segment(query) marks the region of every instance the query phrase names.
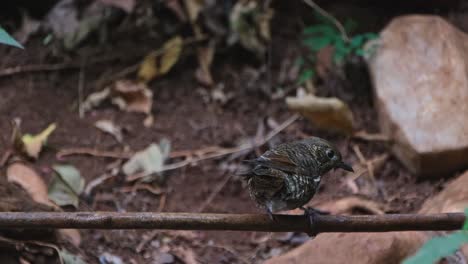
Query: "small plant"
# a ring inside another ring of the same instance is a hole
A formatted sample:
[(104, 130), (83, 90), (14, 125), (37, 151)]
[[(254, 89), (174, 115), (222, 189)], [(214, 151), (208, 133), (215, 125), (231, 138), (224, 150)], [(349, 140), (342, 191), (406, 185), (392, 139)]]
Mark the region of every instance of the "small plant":
[[(439, 237), (435, 237), (426, 242), (414, 255), (406, 259), (402, 264), (407, 264), (434, 263), (444, 257), (450, 256), (456, 252), (463, 244), (468, 243), (468, 221), (466, 219), (462, 230), (452, 233), (446, 236)], [(468, 219), (468, 209), (465, 209), (465, 215)]]
[(350, 38), (348, 36), (356, 27), (356, 23), (349, 19), (344, 23), (343, 28), (339, 28), (328, 18), (316, 13), (318, 23), (314, 25), (306, 27), (303, 32), (303, 36), (302, 43), (308, 51), (308, 56), (299, 58), (298, 61), (301, 67), (301, 72), (298, 81), (300, 84), (314, 77), (315, 73), (314, 66), (316, 62), (316, 54), (322, 49), (328, 46), (333, 46), (333, 62), (338, 65), (341, 65), (346, 59), (350, 55), (364, 56), (366, 52), (364, 49), (364, 44), (369, 40), (375, 39), (379, 36), (374, 33), (357, 34)]
[(0, 28), (0, 44), (3, 44), (13, 46), (20, 48), (23, 48), (23, 46), (14, 39), (1, 27)]

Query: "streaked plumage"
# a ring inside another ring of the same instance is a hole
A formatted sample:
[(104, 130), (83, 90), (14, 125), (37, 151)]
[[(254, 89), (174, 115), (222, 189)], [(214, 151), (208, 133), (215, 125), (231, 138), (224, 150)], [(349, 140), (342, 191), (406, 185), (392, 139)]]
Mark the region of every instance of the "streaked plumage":
[(336, 168), (342, 168), (346, 170), (352, 171), (352, 168), (341, 160), (341, 154), (328, 141), (315, 137), (307, 139), (279, 145), (272, 149), (267, 151), (261, 156), (254, 160), (249, 161), (253, 166), (251, 170), (244, 175), (247, 182), (252, 197), (258, 205), (266, 209), (269, 214), (279, 211), (300, 208), (310, 200), (315, 194), (319, 186), (322, 176), (330, 170)]

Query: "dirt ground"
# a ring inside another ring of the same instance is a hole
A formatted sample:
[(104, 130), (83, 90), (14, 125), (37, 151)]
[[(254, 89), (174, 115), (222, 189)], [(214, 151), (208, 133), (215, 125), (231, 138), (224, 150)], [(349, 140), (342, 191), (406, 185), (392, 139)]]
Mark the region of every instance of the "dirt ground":
[[(245, 88), (248, 76), (243, 73), (247, 67), (258, 69), (257, 65), (245, 62), (237, 55), (224, 54), (215, 60), (214, 78), (224, 84), (226, 91), (232, 91), (234, 97), (225, 104), (204, 101), (202, 89), (193, 79), (194, 60), (188, 56), (166, 76), (152, 83), (150, 87), (154, 94), (153, 114), (155, 118), (154, 125), (148, 128), (143, 126), (144, 115), (123, 112), (107, 103), (79, 118), (77, 107), (80, 71), (84, 71), (85, 81), (83, 93), (87, 95), (97, 89), (94, 85), (98, 79), (110, 72), (117, 71), (136, 63), (152, 48), (152, 40), (140, 41), (128, 37), (100, 46), (89, 46), (66, 56), (57, 56), (42, 46), (39, 39), (31, 39), (24, 51), (0, 47), (0, 70), (8, 67), (67, 62), (80, 63), (81, 58), (109, 58), (101, 62), (84, 64), (82, 68), (18, 74), (0, 78), (0, 155), (10, 144), (11, 120), (19, 117), (22, 121), (22, 130), (31, 133), (39, 132), (51, 123), (56, 122), (58, 127), (49, 139), (48, 146), (37, 161), (31, 164), (48, 182), (51, 178), (50, 167), (55, 164), (66, 163), (76, 166), (87, 182), (101, 175), (115, 159), (76, 155), (58, 161), (56, 154), (58, 150), (81, 147), (120, 151), (126, 146), (133, 150), (139, 150), (164, 138), (169, 138), (173, 151), (194, 150), (209, 146), (234, 147), (241, 140), (255, 136), (261, 123), (270, 118), (279, 124), (291, 116), (282, 99), (272, 100), (262, 90)], [(286, 239), (287, 234), (269, 234), (257, 232), (223, 232), (127, 230), (106, 231), (98, 230), (82, 230), (81, 253), (93, 263), (97, 263), (100, 256), (105, 252), (122, 257), (125, 263), (182, 263), (192, 258), (201, 263), (245, 263), (258, 262), (288, 250), (305, 240), (296, 234), (296, 240)], [(167, 181), (156, 185), (161, 194), (154, 194), (146, 190), (129, 192), (123, 176), (105, 182), (94, 191), (88, 206), (80, 206), (79, 210), (134, 212), (174, 212), (261, 213), (250, 199), (243, 182), (232, 171), (239, 168), (241, 159), (256, 157), (255, 151), (243, 155), (204, 161), (165, 173)], [(416, 211), (425, 199), (440, 190), (445, 180), (429, 181), (416, 180), (398, 161), (391, 157), (376, 175), (377, 192), (359, 195), (382, 205), (386, 212), (401, 213)], [(327, 138), (336, 144), (347, 161), (355, 164), (358, 160), (352, 146), (357, 145), (368, 160), (389, 150), (385, 142), (360, 140), (317, 130), (309, 121), (300, 119), (271, 140), (272, 144), (312, 136)], [(378, 132), (371, 91), (364, 89), (355, 95), (356, 88), (332, 77), (318, 86), (319, 94), (336, 96), (347, 102), (354, 112), (359, 129), (370, 133)], [(354, 195), (345, 182), (344, 173), (337, 171), (328, 174), (324, 179), (320, 190), (311, 203), (315, 205)], [(103, 133), (94, 127), (94, 122), (100, 119), (109, 119), (125, 128), (124, 143), (119, 145), (112, 136)], [(273, 76), (278, 73), (285, 44), (273, 45)], [(276, 35), (274, 29), (274, 43), (292, 43), (289, 32), (282, 30)], [(257, 151), (260, 153), (268, 148), (268, 144)]]

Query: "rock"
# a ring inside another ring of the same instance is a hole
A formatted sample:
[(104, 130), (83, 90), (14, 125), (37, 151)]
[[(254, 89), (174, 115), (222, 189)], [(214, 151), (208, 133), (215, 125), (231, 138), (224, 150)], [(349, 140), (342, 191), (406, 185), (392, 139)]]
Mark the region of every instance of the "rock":
[(267, 264), (277, 264), (288, 263), (301, 264), (324, 263), (331, 264), (335, 263), (339, 264), (343, 263), (352, 264), (382, 264), (399, 263), (408, 255), (414, 253), (425, 240), (426, 236), (421, 232), (394, 232), (390, 233), (338, 233), (322, 234), (299, 247), (281, 256), (272, 258), (265, 262)]
[(425, 214), (442, 213), (463, 212), (468, 206), (468, 188), (466, 188), (468, 185), (468, 170), (461, 175), (447, 184), (441, 192), (434, 196), (427, 199), (418, 213)]
[[(364, 233), (330, 233), (322, 234), (298, 247), (278, 257), (273, 257), (265, 263), (269, 264), (292, 263), (298, 264), (305, 263), (346, 263), (353, 264), (357, 263), (372, 264), (380, 264), (401, 263), (402, 260), (416, 252), (423, 244), (427, 240), (434, 235), (440, 235), (445, 232), (415, 232)], [(446, 185), (444, 189), (438, 194), (426, 200), (419, 213), (424, 214), (429, 214), (447, 212), (461, 212), (468, 206), (468, 171)], [(467, 259), (468, 257), (468, 244), (460, 250)]]
[[(433, 197), (428, 198), (424, 203), (422, 207), (418, 213), (422, 214), (447, 213), (462, 212), (468, 207), (468, 189), (465, 187), (468, 186), (468, 171), (466, 171), (458, 177), (447, 184), (442, 191)], [(465, 263), (468, 259), (468, 245), (464, 245), (460, 250), (464, 258), (464, 262), (459, 263)], [(443, 234), (447, 232), (440, 232), (437, 234)]]
[(408, 168), (412, 172), (418, 175), (430, 176), (434, 175), (441, 176), (468, 167), (468, 116), (468, 76), (468, 35), (461, 32), (440, 17), (434, 16), (413, 16), (397, 17), (383, 30), (378, 50), (368, 61), (373, 82), (381, 130), (392, 138), (395, 142), (393, 150), (396, 155)]

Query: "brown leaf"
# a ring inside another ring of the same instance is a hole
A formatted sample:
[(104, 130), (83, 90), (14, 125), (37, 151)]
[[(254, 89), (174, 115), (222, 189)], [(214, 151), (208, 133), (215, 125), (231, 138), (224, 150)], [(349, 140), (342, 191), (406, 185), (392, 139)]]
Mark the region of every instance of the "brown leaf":
[(353, 115), (347, 104), (336, 98), (331, 98), (317, 97), (313, 95), (308, 95), (299, 98), (297, 97), (289, 97), (285, 99), (289, 109), (300, 113), (308, 119), (314, 124), (320, 128), (330, 130), (334, 130), (346, 134), (350, 134), (354, 131), (353, 124), (354, 120)]
[(370, 214), (380, 215), (384, 214), (384, 210), (383, 205), (377, 203), (371, 200), (368, 200), (360, 197), (354, 196), (350, 196), (337, 200), (318, 205), (317, 207), (322, 210), (329, 212), (332, 214), (353, 214), (357, 210), (366, 212)]
[(199, 14), (203, 7), (204, 1), (202, 0), (184, 0), (185, 6), (189, 16), (191, 22), (195, 22), (197, 19)]
[(182, 6), (181, 6), (179, 1), (177, 0), (167, 0), (162, 2), (167, 6), (167, 8), (173, 11), (176, 16), (178, 17), (181, 22), (185, 22), (187, 21), (187, 17)]
[(76, 229), (59, 229), (58, 232), (63, 238), (73, 244), (74, 246), (79, 247), (81, 243), (81, 236), (80, 232)]
[(209, 87), (213, 86), (214, 83), (210, 68), (212, 63), (215, 52), (215, 43), (216, 42), (212, 41), (208, 44), (208, 46), (198, 48), (197, 50), (197, 54), (199, 66), (196, 71), (195, 73), (195, 77), (198, 82), (203, 85)]
[(152, 99), (153, 95), (152, 91), (148, 89), (147, 85), (144, 83), (127, 80), (118, 80), (112, 88), (112, 102), (117, 105), (118, 105), (120, 109), (130, 112), (140, 112), (148, 114), (151, 112), (152, 104)]
[(17, 162), (10, 165), (7, 169), (7, 180), (10, 182), (15, 183), (19, 185), (28, 192), (32, 199), (37, 202), (43, 204), (56, 208), (58, 207), (50, 201), (48, 197), (47, 186), (43, 180), (34, 170), (22, 163)]
[(122, 128), (116, 125), (115, 124), (115, 123), (109, 120), (99, 120), (95, 122), (94, 126), (102, 131), (111, 135), (117, 140), (117, 142), (121, 143), (123, 139)]

